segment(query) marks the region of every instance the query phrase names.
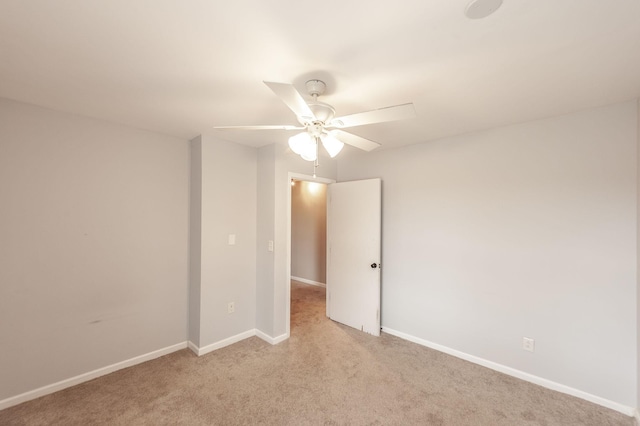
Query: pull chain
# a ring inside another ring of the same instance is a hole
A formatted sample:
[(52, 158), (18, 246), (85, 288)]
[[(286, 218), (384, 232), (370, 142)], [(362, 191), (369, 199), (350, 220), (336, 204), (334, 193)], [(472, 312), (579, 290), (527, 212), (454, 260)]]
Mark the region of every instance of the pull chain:
[(316, 153), (314, 164), (313, 178), (316, 178), (316, 170), (319, 165), (318, 157), (319, 153), (319, 145), (318, 141), (319, 139), (316, 135), (315, 139), (315, 143)]

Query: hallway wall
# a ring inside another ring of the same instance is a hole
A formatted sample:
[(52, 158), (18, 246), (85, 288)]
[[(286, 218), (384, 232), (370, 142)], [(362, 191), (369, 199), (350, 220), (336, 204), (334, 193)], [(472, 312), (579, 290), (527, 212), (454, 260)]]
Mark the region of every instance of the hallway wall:
[(291, 277), (299, 278), (315, 284), (326, 284), (326, 185), (321, 183), (302, 181), (295, 181), (291, 188), (291, 203), (292, 207), (291, 218)]

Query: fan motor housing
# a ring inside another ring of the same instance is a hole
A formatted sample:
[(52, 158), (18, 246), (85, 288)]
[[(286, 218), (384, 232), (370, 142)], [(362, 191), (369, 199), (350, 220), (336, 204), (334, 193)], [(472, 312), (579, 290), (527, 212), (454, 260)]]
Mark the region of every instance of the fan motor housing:
[(325, 103), (319, 102), (315, 102), (313, 103), (309, 103), (308, 105), (315, 117), (315, 121), (311, 122), (301, 117), (297, 117), (299, 122), (304, 125), (308, 125), (316, 123), (325, 124), (329, 123), (335, 115), (335, 110), (332, 106)]

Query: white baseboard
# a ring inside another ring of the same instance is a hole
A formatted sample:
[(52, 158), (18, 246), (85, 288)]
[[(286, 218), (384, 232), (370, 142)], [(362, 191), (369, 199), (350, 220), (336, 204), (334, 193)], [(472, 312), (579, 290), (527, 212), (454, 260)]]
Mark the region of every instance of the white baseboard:
[(634, 419), (635, 417), (635, 422), (637, 426), (640, 426), (640, 408), (636, 409)]
[(116, 371), (125, 368), (139, 364), (171, 353), (182, 349), (187, 348), (187, 342), (183, 342), (174, 345), (107, 366), (85, 373), (17, 395), (0, 401), (0, 410), (8, 408), (30, 400), (38, 398), (96, 378)]
[(256, 330), (256, 336), (269, 343), (273, 345), (275, 345), (289, 338), (289, 335), (287, 334), (286, 333), (276, 337), (272, 337), (263, 332), (259, 330)]
[(201, 348), (192, 342), (188, 341), (188, 348), (193, 351), (196, 355), (200, 356), (214, 351), (251, 337), (256, 336), (273, 345), (277, 344), (289, 338), (289, 335), (285, 334), (274, 338), (259, 330), (255, 329), (251, 329), (244, 332), (219, 341)]
[(240, 341), (256, 335), (256, 329), (252, 329), (246, 331), (203, 347), (198, 347), (191, 342), (189, 348), (199, 356), (206, 354), (238, 342)]
[(490, 361), (438, 344), (401, 332), (386, 327), (382, 327), (382, 331), (395, 336), (436, 350), (471, 362), (491, 369), (544, 387), (549, 389), (580, 398), (585, 400), (619, 412), (632, 417), (637, 414), (636, 409), (625, 405), (614, 402), (562, 384), (558, 383), (509, 367)]
[(291, 276), (291, 279), (297, 281), (307, 284), (313, 285), (326, 288), (326, 284), (324, 283), (319, 282), (303, 278), (299, 277)]
[(197, 345), (191, 341), (188, 341), (188, 349), (189, 349), (197, 355), (198, 355), (198, 351), (199, 349)]

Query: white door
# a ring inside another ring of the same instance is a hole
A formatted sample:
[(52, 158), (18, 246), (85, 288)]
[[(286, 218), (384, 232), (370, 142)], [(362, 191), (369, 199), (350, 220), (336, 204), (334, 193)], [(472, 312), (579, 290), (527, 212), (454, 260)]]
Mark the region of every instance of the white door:
[(380, 295), (381, 179), (369, 179), (365, 180), (330, 184), (328, 188), (327, 210), (327, 315), (333, 320), (376, 336), (380, 336)]

